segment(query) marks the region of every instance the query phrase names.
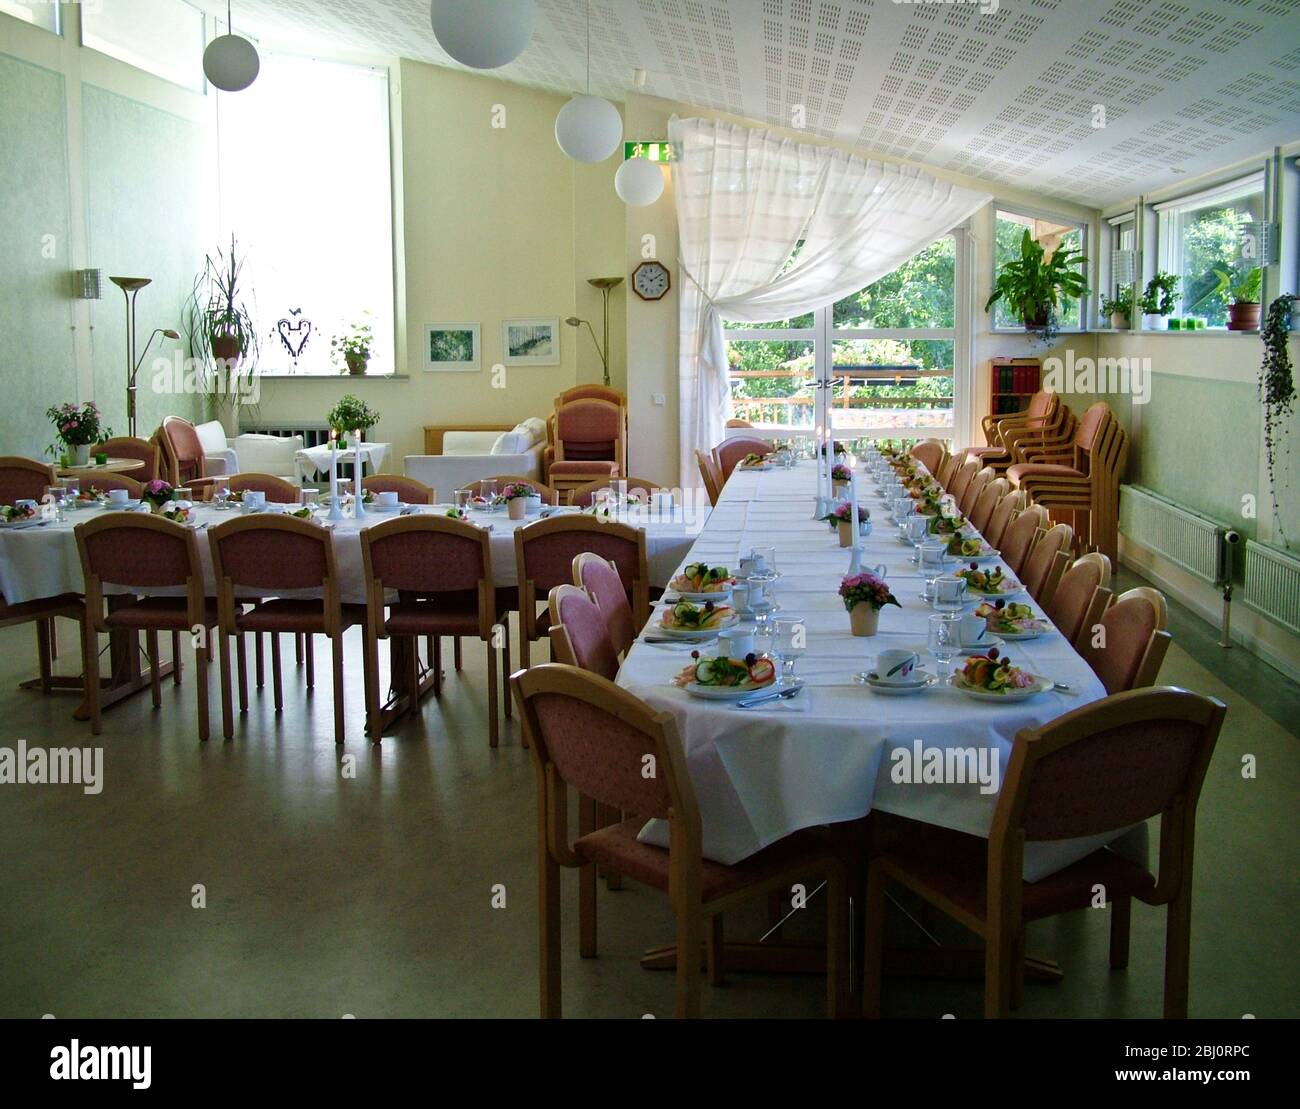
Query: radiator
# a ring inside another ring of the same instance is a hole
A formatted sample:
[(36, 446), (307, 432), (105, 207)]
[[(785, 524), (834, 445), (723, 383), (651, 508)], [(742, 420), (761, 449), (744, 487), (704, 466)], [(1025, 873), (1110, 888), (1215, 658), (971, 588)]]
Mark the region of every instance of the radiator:
[(1141, 486), (1123, 485), (1120, 490), (1120, 529), (1126, 538), (1157, 553), (1192, 574), (1213, 585), (1223, 584), (1227, 578), (1224, 537), (1229, 529), (1215, 521), (1181, 506)]
[(294, 435), (302, 435), (305, 448), (328, 442), (330, 429), (327, 423), (300, 423), (296, 424), (282, 423), (271, 424), (262, 422), (247, 424), (241, 422), (239, 429), (240, 433), (276, 435), (286, 437)]
[(1295, 633), (1300, 635), (1300, 560), (1279, 550), (1248, 540), (1246, 546), (1244, 599), (1247, 606)]

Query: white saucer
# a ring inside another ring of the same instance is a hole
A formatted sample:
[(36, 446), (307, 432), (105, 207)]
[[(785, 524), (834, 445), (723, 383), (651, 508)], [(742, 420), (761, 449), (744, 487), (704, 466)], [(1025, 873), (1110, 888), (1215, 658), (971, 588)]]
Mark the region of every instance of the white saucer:
[(887, 683), (871, 676), (871, 672), (865, 672), (857, 676), (855, 680), (871, 689), (875, 693), (887, 696), (903, 696), (918, 693), (938, 683), (939, 677), (921, 668), (917, 668), (916, 673), (922, 676), (919, 680), (902, 683)]

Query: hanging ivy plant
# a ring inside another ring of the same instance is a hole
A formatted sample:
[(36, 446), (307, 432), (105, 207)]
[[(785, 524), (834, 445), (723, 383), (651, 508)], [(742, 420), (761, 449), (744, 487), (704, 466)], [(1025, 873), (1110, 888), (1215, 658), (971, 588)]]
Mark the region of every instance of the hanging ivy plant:
[(1262, 334), (1265, 350), (1259, 378), (1259, 390), (1265, 413), (1264, 439), (1269, 483), (1275, 522), (1283, 545), (1289, 547), (1280, 519), (1276, 488), (1276, 457), (1278, 447), (1285, 434), (1287, 420), (1292, 414), (1295, 395), (1292, 364), (1288, 347), (1295, 295), (1287, 294), (1275, 299), (1269, 306)]

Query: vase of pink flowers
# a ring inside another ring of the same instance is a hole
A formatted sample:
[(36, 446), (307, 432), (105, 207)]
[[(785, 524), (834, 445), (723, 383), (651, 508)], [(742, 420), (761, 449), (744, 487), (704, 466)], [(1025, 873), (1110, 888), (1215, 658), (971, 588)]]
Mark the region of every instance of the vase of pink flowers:
[(89, 464), (90, 446), (112, 436), (111, 429), (101, 426), (101, 415), (94, 401), (81, 404), (69, 403), (49, 408), (46, 413), (56, 429), (57, 442), (50, 447), (50, 453), (65, 453), (74, 465), (83, 467)]
[[(845, 501), (837, 504), (830, 514), (823, 518), (838, 530), (840, 547), (852, 547), (853, 536), (851, 529), (852, 506), (850, 502)], [(859, 505), (858, 509), (859, 535), (869, 535), (871, 529), (869, 508)]]
[(520, 520), (525, 518), (527, 510), (529, 498), (537, 495), (537, 491), (529, 484), (521, 482), (510, 482), (505, 485), (500, 493), (501, 498), (506, 501), (509, 519)]
[(852, 471), (849, 466), (842, 463), (837, 463), (833, 465), (831, 473), (833, 493), (838, 494), (847, 491), (852, 475)]
[(851, 633), (855, 636), (872, 636), (877, 634), (880, 610), (887, 605), (901, 607), (883, 578), (872, 572), (865, 572), (847, 576), (841, 582), (839, 593), (850, 616)]
[(153, 479), (143, 486), (142, 497), (150, 506), (152, 512), (157, 513), (161, 512), (165, 506), (174, 500), (175, 492), (174, 487), (167, 481), (160, 479)]

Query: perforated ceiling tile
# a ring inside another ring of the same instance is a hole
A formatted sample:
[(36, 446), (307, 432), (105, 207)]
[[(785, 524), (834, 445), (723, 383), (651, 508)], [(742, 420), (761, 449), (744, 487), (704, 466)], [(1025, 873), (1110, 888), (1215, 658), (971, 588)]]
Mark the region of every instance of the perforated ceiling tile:
[[(803, 104), (806, 129), (880, 153), (893, 154), (1098, 206), (1172, 183), (1174, 164), (1193, 176), (1300, 138), (1300, 0), (1000, 0), (996, 14), (972, 3), (877, 0), (591, 0), (592, 92), (621, 101), (631, 87), (633, 66), (647, 70), (645, 93), (789, 127), (794, 106)], [(306, 53), (325, 45), (454, 67), (431, 33), (428, 0), (239, 0), (235, 27), (282, 49)], [(519, 59), (493, 76), (565, 94), (585, 85), (587, 0), (539, 0), (533, 42)], [(225, 22), (226, 0), (191, 0)], [(1106, 108), (1105, 128), (1092, 126), (1096, 103)]]

